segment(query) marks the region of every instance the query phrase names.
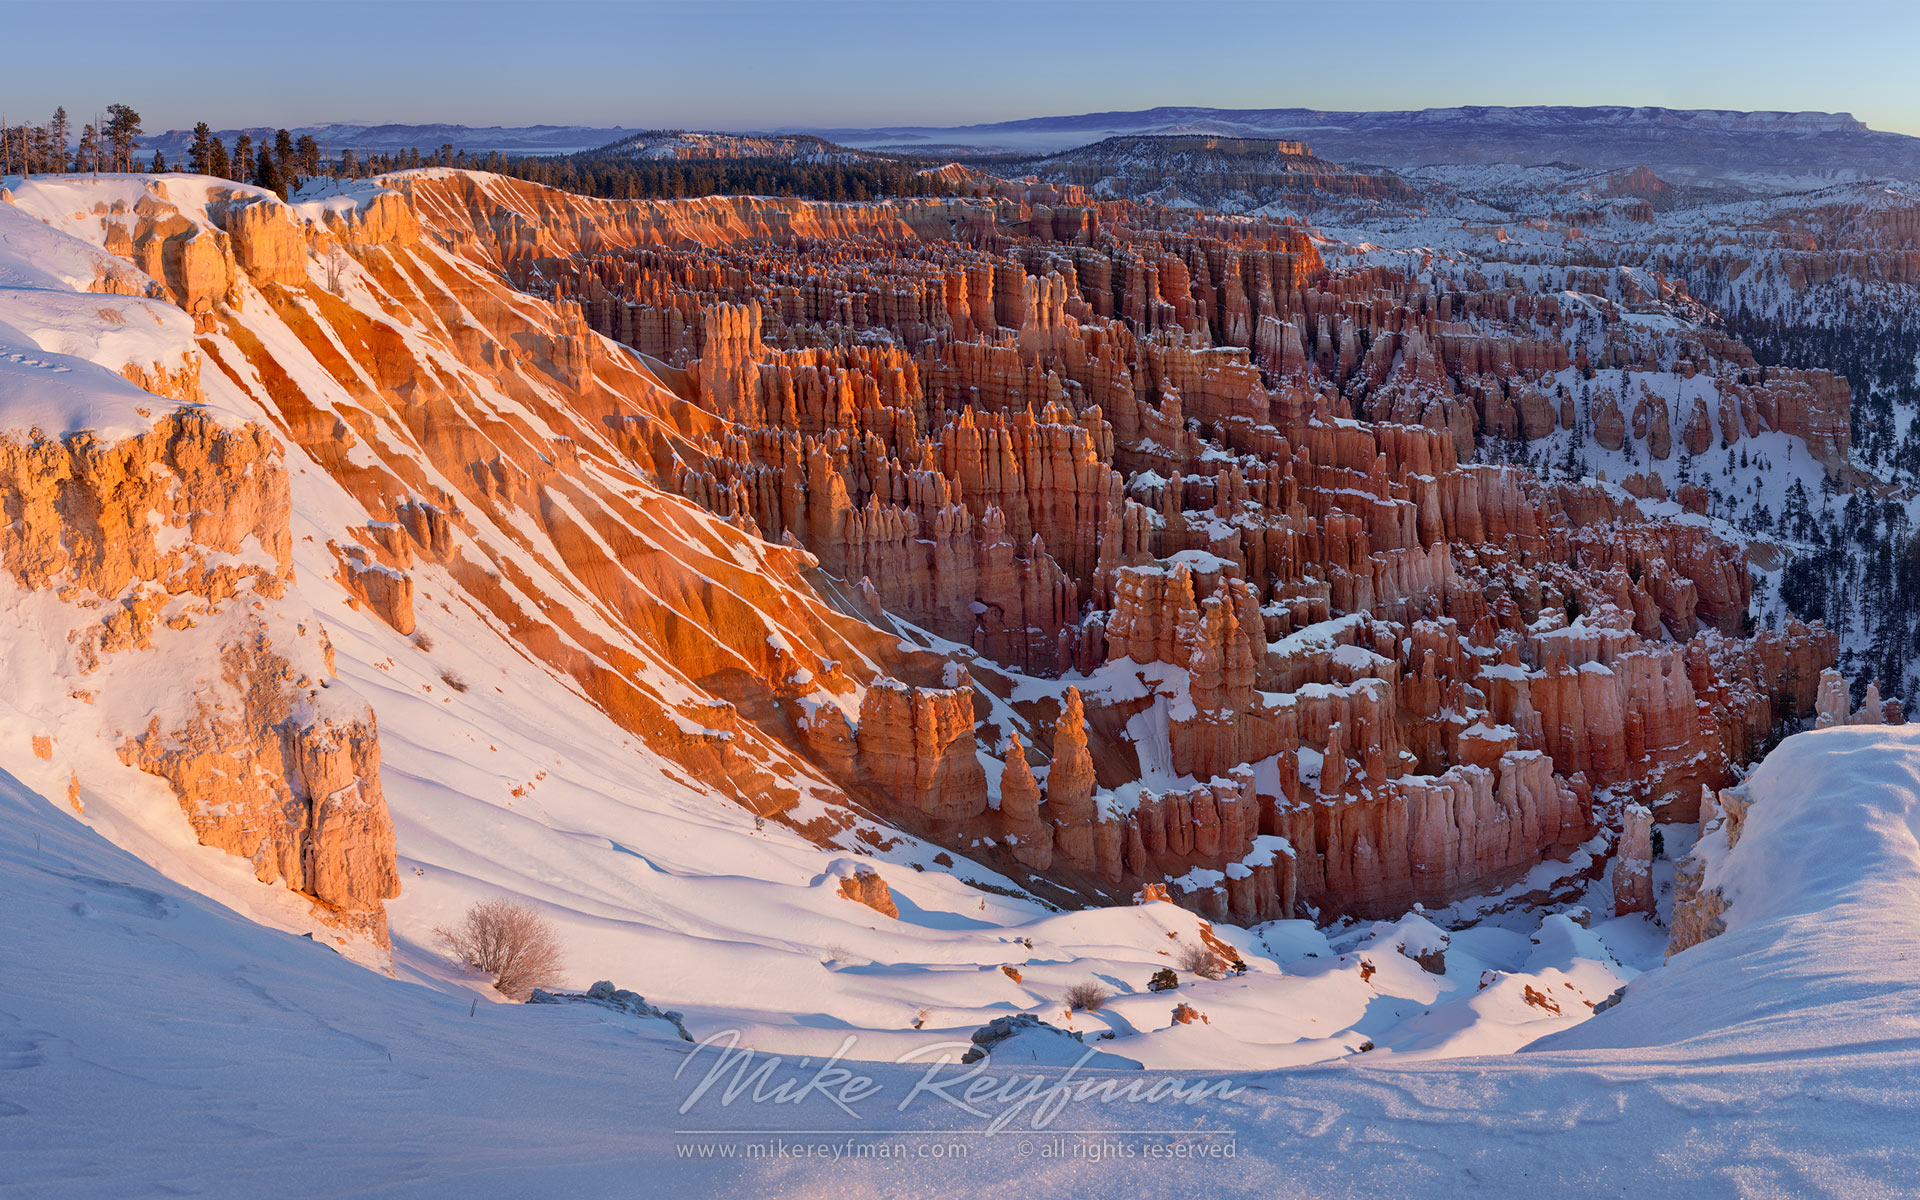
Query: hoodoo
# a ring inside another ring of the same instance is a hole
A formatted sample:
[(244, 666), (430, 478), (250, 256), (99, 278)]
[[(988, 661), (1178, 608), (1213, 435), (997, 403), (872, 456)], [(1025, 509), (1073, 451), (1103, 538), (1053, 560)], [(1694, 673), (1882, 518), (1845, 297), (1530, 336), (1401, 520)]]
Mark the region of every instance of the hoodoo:
[[(1551, 294), (1331, 261), (1296, 223), (1215, 218), (1025, 184), (968, 197), (832, 205), (797, 200), (595, 201), (492, 175), (430, 171), (392, 177), (346, 204), (294, 207), (237, 188), (22, 186), (13, 204), (120, 257), (194, 315), (183, 371), (263, 421), (332, 479), (354, 516), (325, 532), (329, 568), (351, 602), (408, 636), (422, 604), (456, 598), (658, 753), (742, 803), (830, 840), (870, 814), (1082, 902), (1126, 897), (1151, 884), (1216, 919), (1395, 912), (1500, 887), (1594, 834), (1596, 797), (1680, 820), (1754, 755), (1778, 719), (1831, 708), (1813, 686), (1837, 645), (1818, 625), (1748, 633), (1751, 579), (1744, 546), (1645, 516), (1631, 495), (1471, 459), (1483, 446), (1552, 435), (1575, 313)], [(342, 912), (373, 912), (394, 886), (370, 719), (313, 742), (360, 745), (357, 801), (314, 800), (305, 767), (264, 771), (288, 823), (223, 833), (234, 809), (157, 729), (128, 730), (131, 760), (171, 781), (207, 839)], [(1779, 370), (1683, 408), (1684, 443), (1775, 429), (1842, 469), (1846, 390)], [(1667, 402), (1642, 389), (1628, 402), (1603, 389), (1585, 416), (1601, 444), (1632, 436), (1663, 458)], [(58, 573), (61, 537), (37, 531), (36, 471), (11, 473), (24, 520), (7, 554), (24, 583)], [(225, 450), (183, 469), (237, 489), (274, 487), (267, 435), (250, 425), (256, 475)], [(286, 546), (285, 498), (219, 506), (228, 525), (258, 511), (260, 546)], [(1619, 363), (1648, 352), (1631, 325), (1612, 325), (1600, 352)], [(179, 572), (129, 561), (101, 594), (137, 575), (180, 591)], [(243, 532), (195, 520), (186, 543), (219, 551)], [(220, 716), (196, 742), (263, 744)], [(157, 432), (113, 456), (196, 444)], [(338, 846), (365, 846), (371, 864), (337, 870)], [(202, 265), (173, 242), (211, 247)]]

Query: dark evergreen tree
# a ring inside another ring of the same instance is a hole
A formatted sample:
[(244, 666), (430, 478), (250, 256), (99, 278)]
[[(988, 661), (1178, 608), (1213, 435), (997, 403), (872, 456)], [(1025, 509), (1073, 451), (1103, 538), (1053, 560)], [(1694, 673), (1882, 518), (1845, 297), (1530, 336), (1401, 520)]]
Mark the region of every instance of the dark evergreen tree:
[(187, 168), (190, 173), (206, 175), (220, 173), (213, 170), (214, 150), (218, 143), (212, 136), (210, 126), (205, 121), (195, 124), (193, 138), (188, 151)]
[(288, 194), (287, 182), (270, 147), (263, 145), (258, 153), (256, 171), (253, 181), (257, 186), (274, 192), (284, 200)]
[(100, 141), (93, 124), (87, 124), (84, 128), (74, 157), (72, 169), (77, 172), (97, 172), (100, 166), (101, 150)]
[(142, 135), (141, 119), (138, 113), (128, 105), (115, 103), (109, 106), (102, 134), (111, 158), (113, 171), (131, 171), (134, 161), (134, 152), (139, 148), (137, 139)]

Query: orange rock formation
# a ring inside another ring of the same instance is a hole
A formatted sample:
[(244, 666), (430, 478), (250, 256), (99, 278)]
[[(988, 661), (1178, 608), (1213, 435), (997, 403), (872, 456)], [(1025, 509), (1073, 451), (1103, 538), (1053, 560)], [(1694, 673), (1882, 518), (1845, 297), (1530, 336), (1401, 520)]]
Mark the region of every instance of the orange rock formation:
[[(1545, 484), (1522, 470), (1466, 462), (1482, 439), (1539, 437), (1569, 413), (1539, 381), (1573, 362), (1555, 297), (1503, 286), (1449, 293), (1390, 268), (1331, 269), (1298, 225), (1187, 214), (1019, 184), (969, 197), (834, 205), (769, 199), (602, 203), (496, 177), (432, 171), (398, 177), (375, 203), (301, 222), (267, 200), (215, 197), (210, 240), (156, 188), (138, 211), (103, 214), (108, 247), (147, 267), (202, 328), (203, 379), (257, 403), (281, 436), (363, 505), (366, 521), (331, 533), (341, 587), (402, 635), (413, 629), (416, 576), (456, 590), (510, 640), (689, 773), (771, 817), (811, 790), (1078, 899), (1165, 893), (1213, 918), (1254, 921), (1314, 910), (1383, 915), (1501, 885), (1591, 837), (1595, 789), (1682, 819), (1763, 743), (1781, 707), (1807, 713), (1836, 642), (1818, 627), (1742, 636), (1751, 587), (1743, 551), (1699, 529), (1651, 522), (1615, 491)], [(352, 765), (359, 796), (339, 813), (309, 813), (244, 852), (321, 898), (383, 895), (387, 876), (286, 850), (349, 829), (378, 853), (371, 725), (321, 726), (284, 787), (296, 802)], [(1813, 373), (1775, 372), (1739, 385), (1722, 435), (1783, 429), (1837, 465), (1847, 452), (1845, 384)], [(1698, 442), (1701, 412), (1605, 391), (1595, 397), (1595, 439)], [(44, 584), (76, 543), (26, 518), (6, 550), (8, 568)], [(309, 267), (341, 257), (386, 302), (350, 304)], [(248, 518), (246, 503), (196, 518), (193, 542), (217, 547)], [(116, 548), (96, 554), (114, 580), (174, 569)], [(22, 497), (38, 486), (44, 446), (0, 463)], [(194, 785), (160, 740), (149, 760), (188, 796)], [(854, 820), (841, 814), (808, 826), (825, 839)]]

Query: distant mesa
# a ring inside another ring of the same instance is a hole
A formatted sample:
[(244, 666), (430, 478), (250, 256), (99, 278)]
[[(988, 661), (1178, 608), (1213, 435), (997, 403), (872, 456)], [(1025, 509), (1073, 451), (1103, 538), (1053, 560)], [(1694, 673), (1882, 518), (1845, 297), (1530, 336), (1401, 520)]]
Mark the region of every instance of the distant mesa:
[(1115, 137), (1151, 135), (1209, 135), (1227, 139), (1306, 140), (1331, 160), (1377, 164), (1398, 172), (1444, 163), (1544, 164), (1560, 160), (1579, 167), (1614, 169), (1644, 165), (1673, 181), (1738, 183), (1755, 179), (1920, 178), (1920, 138), (1873, 130), (1847, 113), (1701, 110), (1616, 106), (1465, 107), (1350, 113), (1297, 108), (1243, 109), (1180, 107), (1036, 118), (967, 126), (803, 127), (780, 131), (814, 133), (842, 145), (957, 156), (969, 153), (1042, 157)]
[(868, 161), (885, 157), (877, 152), (852, 150), (810, 135), (748, 135), (712, 132), (648, 131), (623, 139), (602, 148), (599, 153), (615, 157), (626, 156), (650, 160), (701, 161), (736, 159), (777, 159), (819, 163)]

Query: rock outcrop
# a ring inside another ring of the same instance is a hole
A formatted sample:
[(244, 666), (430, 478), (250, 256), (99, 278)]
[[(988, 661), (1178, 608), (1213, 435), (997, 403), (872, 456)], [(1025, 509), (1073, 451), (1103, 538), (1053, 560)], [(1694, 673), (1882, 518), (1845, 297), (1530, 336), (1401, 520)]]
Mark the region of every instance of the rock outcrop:
[(1017, 732), (1010, 737), (1004, 753), (1005, 764), (1000, 787), (1000, 809), (1004, 825), (1004, 836), (1013, 854), (1021, 864), (1035, 871), (1045, 872), (1052, 863), (1054, 835), (1053, 825), (1041, 815), (1041, 792)]
[(1740, 840), (1748, 799), (1738, 787), (1717, 792), (1704, 791), (1700, 802), (1700, 837), (1692, 851), (1678, 864), (1674, 886), (1674, 905), (1667, 952), (1668, 957), (1725, 932), (1726, 895), (1718, 888), (1705, 884), (1710, 855), (1731, 850)]
[(917, 688), (885, 678), (868, 687), (861, 706), (858, 742), (861, 763), (876, 785), (899, 804), (934, 821), (961, 821), (978, 816), (986, 809), (985, 776), (977, 756), (973, 702), (970, 688)]
[[(146, 272), (201, 330), (199, 386), (243, 397), (363, 511), (331, 538), (330, 585), (403, 638), (427, 616), (427, 587), (456, 596), (508, 642), (704, 786), (832, 845), (876, 820), (979, 857), (1066, 901), (1161, 893), (1218, 920), (1393, 912), (1503, 886), (1593, 836), (1594, 793), (1679, 821), (1763, 747), (1777, 721), (1833, 707), (1819, 675), (1838, 649), (1830, 631), (1798, 624), (1751, 633), (1747, 551), (1698, 525), (1648, 519), (1667, 490), (1555, 481), (1477, 457), (1589, 423), (1596, 443), (1667, 457), (1771, 430), (1799, 439), (1844, 483), (1850, 398), (1838, 376), (1750, 368), (1751, 352), (1717, 333), (1663, 346), (1623, 314), (1641, 280), (1582, 266), (1555, 269), (1593, 308), (1465, 266), (1337, 266), (1302, 225), (1097, 198), (1071, 183), (955, 177), (970, 195), (841, 205), (762, 197), (605, 203), (490, 175), (437, 170), (394, 177), (387, 192), (350, 204), (291, 210), (244, 188), (47, 214)], [(215, 437), (187, 418), (139, 452), (41, 445), (0, 458), (20, 507), (0, 560), (31, 588), (85, 570), (100, 597), (189, 577), (210, 598), (285, 587), (284, 474), (243, 469), (272, 455), (268, 434), (219, 435), (234, 498), (216, 506), (109, 488), (77, 521), (60, 506), (63, 479), (123, 480)], [(377, 845), (371, 721), (343, 712), (312, 721), (312, 768), (287, 769), (278, 824), (210, 834), (314, 894), (368, 901), (386, 879), (332, 864), (333, 828)], [(194, 778), (175, 750), (194, 742), (239, 768), (270, 755), (221, 713), (199, 734), (127, 730), (158, 769)], [(1358, 201), (1403, 199), (1400, 181), (1329, 170), (1294, 148), (1271, 147), (1293, 183)], [(96, 652), (137, 643), (160, 609), (132, 596), (103, 623)], [(192, 536), (142, 541), (148, 508)], [(304, 720), (261, 700), (259, 721)]]
[(1623, 809), (1623, 823), (1613, 865), (1614, 916), (1655, 913), (1651, 873), (1652, 855), (1651, 830), (1653, 813), (1643, 805), (1633, 804)]
[[(103, 679), (100, 713), (125, 762), (167, 780), (199, 842), (249, 860), (256, 878), (310, 897), (326, 923), (386, 945), (384, 901), (399, 894), (393, 831), (380, 783), (378, 735), (373, 712), (332, 686), (325, 635), (286, 593), (292, 578), (288, 481), (276, 442), (258, 426), (228, 427), (203, 414), (185, 411), (158, 416), (146, 432), (107, 443), (88, 433), (0, 439), (0, 501), (12, 520), (0, 534), (0, 560), (19, 588), (56, 592), (69, 603), (71, 627), (61, 632), (77, 676)], [(129, 681), (178, 644), (186, 646), (205, 677), (178, 679), (178, 689), (155, 707), (132, 701)]]
[(898, 908), (884, 879), (872, 868), (861, 865), (855, 867), (842, 876), (838, 891), (841, 896), (866, 906), (890, 918), (898, 918)]
[(643, 996), (629, 990), (616, 988), (610, 981), (597, 981), (586, 992), (576, 993), (535, 988), (529, 995), (527, 1003), (537, 1005), (588, 1004), (647, 1021), (661, 1022), (682, 1040), (690, 1042), (694, 1040), (685, 1027), (683, 1015), (677, 1011), (660, 1009), (647, 1003)]
[(1063, 707), (1054, 727), (1053, 760), (1048, 773), (1045, 812), (1054, 832), (1054, 849), (1064, 865), (1083, 870), (1096, 866), (1096, 810), (1093, 797), (1096, 780), (1086, 734), (1084, 708), (1077, 688), (1067, 688)]
[(1052, 1066), (1082, 1066), (1097, 1069), (1141, 1069), (1138, 1062), (1114, 1054), (1097, 1051), (1086, 1045), (1080, 1032), (1058, 1028), (1028, 1012), (995, 1018), (972, 1033), (969, 1046), (960, 1058), (963, 1064), (974, 1063), (998, 1053), (1010, 1064)]

